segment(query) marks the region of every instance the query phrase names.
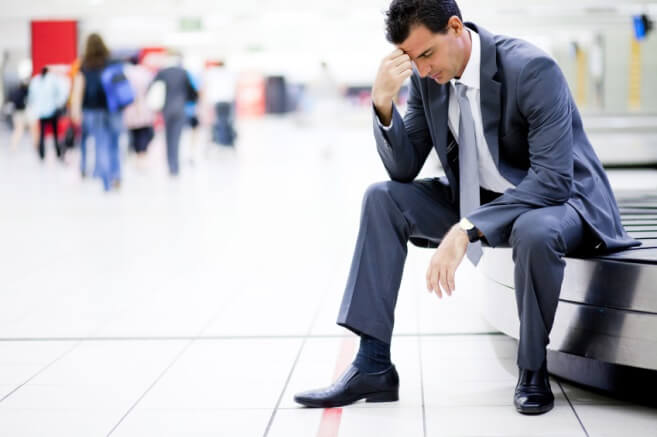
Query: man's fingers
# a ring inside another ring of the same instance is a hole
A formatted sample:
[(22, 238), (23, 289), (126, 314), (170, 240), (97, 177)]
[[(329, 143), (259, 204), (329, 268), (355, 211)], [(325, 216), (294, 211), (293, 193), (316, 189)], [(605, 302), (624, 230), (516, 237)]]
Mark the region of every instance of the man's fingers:
[(448, 271), (447, 275), (448, 275), (447, 279), (448, 285), (451, 291), (452, 294), (455, 289), (455, 270), (454, 270), (450, 268)]
[(412, 74), (412, 70), (408, 69), (397, 72), (392, 73), (393, 77), (396, 82), (398, 87), (401, 87), (404, 81), (408, 79)]
[(391, 60), (396, 58), (400, 56), (405, 53), (401, 50), (402, 49), (397, 48), (394, 50), (385, 57), (384, 59)]
[(391, 65), (396, 67), (403, 63), (408, 62), (410, 63), (410, 58), (407, 54), (403, 53), (403, 54), (396, 57), (390, 59)]
[(435, 292), (436, 279), (436, 275), (434, 270), (432, 266), (429, 273), (429, 278), (428, 278), (430, 289), (433, 292)]
[(440, 273), (440, 285), (445, 292), (448, 296), (451, 296), (451, 290), (448, 285), (447, 278), (447, 269), (443, 268)]
[(412, 71), (412, 64), (409, 62), (404, 62), (395, 67), (390, 70), (394, 74), (400, 74), (408, 70), (408, 71)]
[(431, 264), (430, 264), (427, 270), (425, 277), (427, 289), (428, 292), (432, 292), (433, 291), (431, 283), (431, 275), (432, 273)]
[(439, 274), (438, 269), (434, 267), (433, 271), (432, 272), (431, 282), (432, 288), (439, 298), (442, 298), (442, 294), (439, 283)]
[(429, 274), (429, 286), (433, 292), (437, 294), (439, 296), (437, 297), (442, 297), (440, 292), (440, 288), (438, 285), (438, 271), (435, 267), (431, 266), (428, 268), (430, 269)]

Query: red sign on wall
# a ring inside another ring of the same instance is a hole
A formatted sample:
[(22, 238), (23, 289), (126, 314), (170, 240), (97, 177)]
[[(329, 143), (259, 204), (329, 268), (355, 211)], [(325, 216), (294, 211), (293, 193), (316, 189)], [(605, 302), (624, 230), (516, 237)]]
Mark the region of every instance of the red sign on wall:
[(38, 74), (44, 66), (54, 64), (70, 64), (74, 62), (77, 57), (77, 21), (69, 20), (63, 21), (46, 20), (48, 21), (31, 21), (31, 46), (33, 69), (33, 75)]

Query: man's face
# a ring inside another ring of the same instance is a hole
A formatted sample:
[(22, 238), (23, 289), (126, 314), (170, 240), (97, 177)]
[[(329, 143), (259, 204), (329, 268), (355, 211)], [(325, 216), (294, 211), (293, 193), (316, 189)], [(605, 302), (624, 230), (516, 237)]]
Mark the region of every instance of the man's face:
[(432, 33), (424, 24), (419, 24), (412, 27), (406, 40), (397, 46), (409, 55), (421, 77), (430, 77), (440, 84), (445, 84), (455, 77), (459, 77), (465, 66), (464, 58), (465, 50), (463, 39), (465, 29), (457, 17), (452, 17), (449, 22), (447, 33)]

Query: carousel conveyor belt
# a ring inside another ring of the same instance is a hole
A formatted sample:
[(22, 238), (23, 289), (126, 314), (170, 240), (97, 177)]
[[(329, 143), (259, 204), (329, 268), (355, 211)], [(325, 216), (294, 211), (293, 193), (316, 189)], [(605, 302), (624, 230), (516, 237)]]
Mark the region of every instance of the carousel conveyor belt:
[[(616, 193), (624, 227), (632, 237), (642, 242), (641, 246), (623, 251), (586, 258), (567, 257), (560, 299), (548, 347), (548, 367), (551, 373), (578, 383), (614, 392), (625, 397), (641, 397), (641, 393), (654, 393), (657, 388), (657, 192), (626, 191)], [(485, 318), (495, 327), (511, 337), (518, 338), (518, 319), (515, 299), (511, 248), (505, 247), (496, 248), (484, 247), (484, 255), (478, 267), (484, 276), (483, 305)]]

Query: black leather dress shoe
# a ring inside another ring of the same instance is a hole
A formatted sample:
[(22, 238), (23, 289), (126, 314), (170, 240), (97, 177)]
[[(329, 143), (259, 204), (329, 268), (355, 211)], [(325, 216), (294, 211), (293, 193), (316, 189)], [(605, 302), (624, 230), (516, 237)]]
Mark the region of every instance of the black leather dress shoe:
[(332, 385), (326, 388), (296, 394), (294, 398), (295, 402), (308, 407), (325, 408), (337, 407), (350, 404), (364, 398), (368, 402), (389, 402), (398, 400), (399, 377), (394, 365), (384, 371), (376, 373), (362, 373), (355, 366), (351, 365)]
[(541, 414), (550, 411), (554, 405), (554, 397), (550, 386), (546, 363), (544, 362), (540, 369), (533, 371), (520, 368), (518, 382), (515, 390), (514, 399), (514, 404), (518, 412), (525, 414)]

